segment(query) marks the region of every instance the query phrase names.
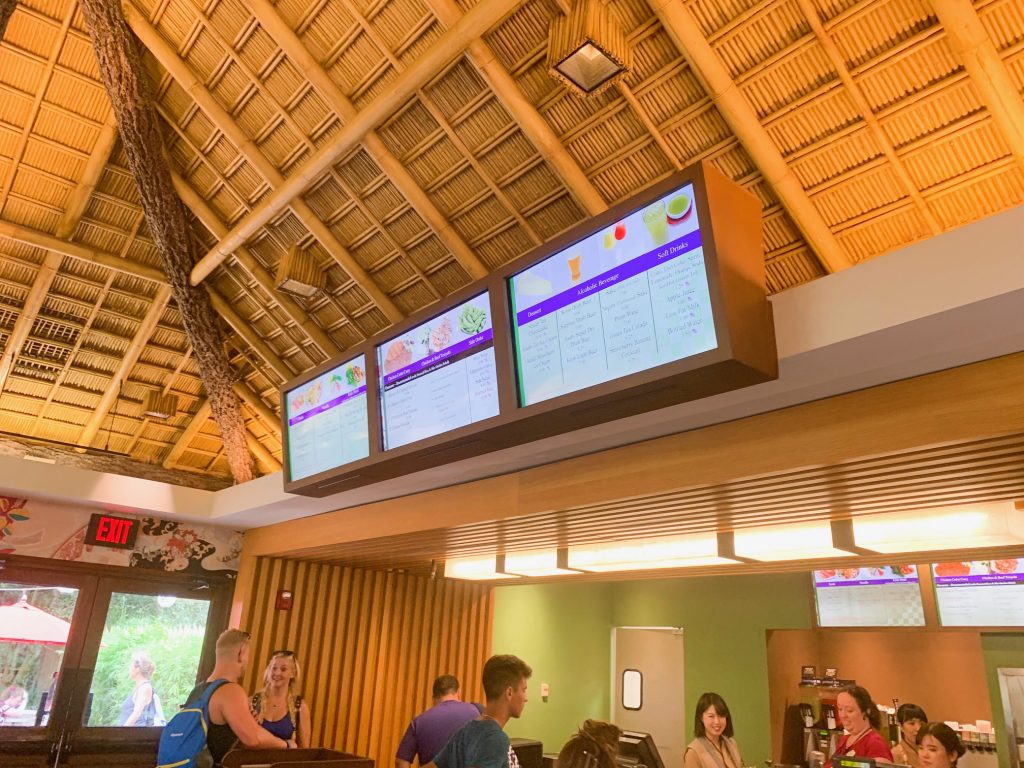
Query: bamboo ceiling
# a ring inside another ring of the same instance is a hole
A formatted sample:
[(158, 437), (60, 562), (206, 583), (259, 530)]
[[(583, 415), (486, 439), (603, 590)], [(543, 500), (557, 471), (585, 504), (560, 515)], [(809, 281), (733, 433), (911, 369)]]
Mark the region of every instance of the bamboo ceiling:
[[(569, 6), (565, 0), (277, 0), (125, 0), (126, 16), (146, 53), (178, 190), (192, 215), (200, 252), (230, 253), (206, 281), (224, 324), (253, 452), (263, 472), (279, 468), (278, 384), (500, 266), (593, 213), (694, 161), (708, 159), (761, 198), (769, 290), (783, 290), (1023, 202), (1024, 191), (1024, 5), (1018, 0), (615, 0), (609, 4), (634, 46), (634, 70), (623, 83), (590, 100), (571, 95), (545, 72), (545, 44), (549, 20)], [(21, 0), (10, 19), (0, 49), (0, 430), (9, 437), (91, 446), (222, 482), (230, 474), (177, 310), (165, 285), (76, 0)], [(327, 273), (327, 290), (308, 302), (274, 292), (271, 275), (288, 247), (296, 243), (315, 255)], [(178, 394), (179, 414), (165, 422), (142, 417), (142, 402), (152, 390)]]

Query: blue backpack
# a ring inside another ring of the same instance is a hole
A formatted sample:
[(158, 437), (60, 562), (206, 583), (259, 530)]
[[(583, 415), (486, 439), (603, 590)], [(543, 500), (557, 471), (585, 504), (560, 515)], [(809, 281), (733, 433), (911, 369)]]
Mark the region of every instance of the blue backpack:
[(224, 679), (212, 680), (196, 701), (187, 703), (167, 723), (161, 735), (158, 748), (157, 768), (198, 768), (212, 765), (212, 759), (207, 748), (207, 735), (209, 719), (209, 703), (213, 693), (228, 680)]

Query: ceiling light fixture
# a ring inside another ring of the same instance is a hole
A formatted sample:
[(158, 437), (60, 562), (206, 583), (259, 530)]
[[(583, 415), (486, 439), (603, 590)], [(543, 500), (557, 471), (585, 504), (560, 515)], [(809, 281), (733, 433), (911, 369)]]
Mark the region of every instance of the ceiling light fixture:
[(601, 0), (573, 0), (569, 13), (553, 19), (549, 31), (547, 63), (550, 74), (577, 94), (588, 96), (597, 94), (622, 78), (629, 72), (632, 64), (631, 47), (608, 6)]
[(853, 553), (837, 548), (833, 542), (832, 528), (829, 521), (816, 522), (775, 526), (752, 529), (738, 529), (734, 531), (735, 553), (739, 556), (768, 562), (808, 559), (850, 557)]
[(1024, 511), (1016, 509), (1013, 501), (1001, 502), (855, 517), (852, 522), (856, 545), (882, 553), (892, 553), (1002, 546), (1024, 543)]
[(305, 299), (309, 299), (319, 291), (323, 290), (326, 284), (326, 276), (310, 253), (301, 249), (298, 245), (293, 245), (282, 258), (279, 264), (275, 279), (275, 286), (277, 290)]
[(606, 544), (573, 546), (568, 548), (568, 565), (572, 568), (585, 571), (602, 572), (647, 570), (733, 564), (737, 561), (719, 555), (717, 534), (707, 533), (660, 539), (639, 539)]
[(146, 393), (143, 410), (143, 415), (150, 418), (164, 420), (171, 418), (177, 414), (178, 404), (178, 399), (176, 395), (172, 394), (164, 394), (156, 390), (151, 390)]
[(578, 574), (580, 570), (569, 567), (567, 563), (567, 552), (563, 549), (549, 549), (505, 553), (503, 572), (507, 574), (529, 577), (539, 577)]
[(498, 558), (492, 556), (478, 556), (451, 558), (446, 560), (444, 566), (444, 577), (449, 578), (467, 580), (480, 580), (484, 581), (519, 578), (515, 575), (503, 572), (499, 567)]

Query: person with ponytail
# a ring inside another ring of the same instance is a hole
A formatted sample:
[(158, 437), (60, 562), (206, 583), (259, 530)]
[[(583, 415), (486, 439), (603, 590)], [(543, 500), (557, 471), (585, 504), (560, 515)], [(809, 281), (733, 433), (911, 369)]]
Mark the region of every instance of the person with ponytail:
[(742, 768), (743, 764), (738, 746), (734, 738), (734, 729), (730, 712), (723, 698), (718, 693), (708, 692), (701, 695), (696, 706), (694, 722), (694, 739), (686, 748), (684, 755), (684, 768)]
[(262, 690), (251, 697), (251, 709), (257, 721), (265, 730), (286, 741), (293, 740), (298, 748), (308, 748), (310, 744), (311, 725), (309, 707), (302, 697), (295, 692), (300, 674), (300, 668), (295, 652), (288, 650), (273, 651), (263, 677), (264, 685)]
[(618, 751), (618, 740), (622, 731), (618, 726), (604, 721), (588, 719), (578, 731), (566, 743), (562, 748), (557, 759), (558, 768), (616, 768), (616, 758)]
[(925, 724), (917, 733), (917, 744), (919, 757), (922, 768), (956, 768), (959, 758), (964, 755), (965, 749), (956, 732), (949, 726), (941, 722)]
[(845, 733), (838, 742), (837, 749), (832, 761), (833, 768), (839, 768), (835, 758), (855, 756), (881, 759), (890, 762), (894, 760), (888, 744), (879, 731), (881, 724), (881, 715), (867, 690), (860, 686), (851, 686), (841, 691), (837, 698), (837, 711)]

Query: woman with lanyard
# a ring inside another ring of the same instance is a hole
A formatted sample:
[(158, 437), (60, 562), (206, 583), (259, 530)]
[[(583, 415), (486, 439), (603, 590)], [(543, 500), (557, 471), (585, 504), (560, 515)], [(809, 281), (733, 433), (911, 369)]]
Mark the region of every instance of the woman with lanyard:
[(687, 747), (684, 754), (684, 768), (742, 768), (743, 764), (738, 746), (733, 736), (734, 730), (730, 712), (723, 698), (715, 692), (703, 693), (696, 706), (694, 725), (694, 739)]
[(867, 690), (860, 686), (852, 686), (841, 691), (837, 698), (837, 711), (846, 734), (838, 742), (836, 752), (832, 758), (832, 768), (839, 768), (838, 758), (855, 757), (878, 758), (892, 763), (893, 758), (888, 744), (878, 730), (881, 725), (880, 713)]

